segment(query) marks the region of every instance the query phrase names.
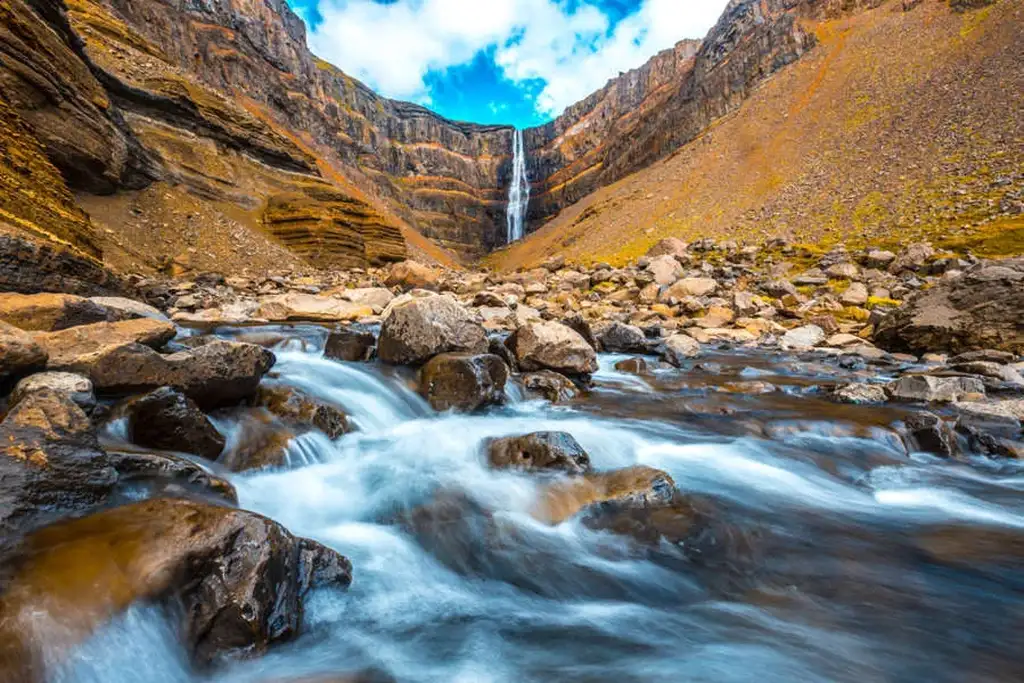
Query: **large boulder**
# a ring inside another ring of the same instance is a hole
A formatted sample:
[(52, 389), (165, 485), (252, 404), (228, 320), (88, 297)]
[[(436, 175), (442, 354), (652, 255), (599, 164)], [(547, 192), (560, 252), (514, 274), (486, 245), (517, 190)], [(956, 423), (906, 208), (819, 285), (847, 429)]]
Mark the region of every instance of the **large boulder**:
[(199, 668), (229, 657), (250, 657), (266, 651), (272, 644), (294, 638), (302, 627), (304, 598), (316, 588), (346, 589), (352, 580), (349, 560), (313, 540), (296, 538), (277, 523), (250, 512), (184, 500), (156, 499), (111, 509), (43, 529), (25, 538), (0, 603), (0, 676), (5, 681), (41, 680), (47, 677), (37, 648), (45, 637), (55, 637), (50, 624), (60, 623), (58, 647), (68, 649), (134, 603), (167, 603), (180, 620), (179, 632), (185, 652)]
[(935, 286), (920, 293), (879, 323), (875, 336), (876, 343), (891, 350), (916, 352), (949, 351), (956, 353), (973, 350), (993, 349), (1024, 354), (1024, 257), (999, 261), (984, 261), (970, 268), (958, 277), (940, 280)]
[(435, 410), (442, 411), (452, 409), (469, 412), (488, 405), (503, 403), (505, 397), (505, 385), (509, 376), (508, 366), (499, 356), (491, 354), (481, 354), (452, 353), (435, 356), (420, 370), (419, 391)]
[(644, 353), (648, 351), (648, 343), (646, 337), (640, 328), (620, 322), (615, 321), (600, 324), (594, 327), (594, 332), (601, 349), (607, 352), (622, 353)]
[(378, 357), (388, 364), (420, 364), (438, 354), (453, 352), (482, 353), (487, 350), (488, 344), (486, 333), (478, 317), (450, 295), (442, 295), (411, 299), (393, 303), (383, 323), (378, 343)]
[(0, 321), (0, 383), (44, 369), (48, 359), (48, 354), (42, 346), (38, 344), (30, 334), (20, 329)]
[(579, 375), (590, 374), (597, 371), (598, 367), (596, 352), (579, 333), (560, 323), (551, 321), (529, 323), (520, 327), (506, 342), (515, 355), (521, 369), (527, 372), (546, 369), (570, 375)]
[(274, 353), (256, 345), (218, 340), (190, 350), (164, 356), (144, 345), (132, 344), (106, 349), (79, 359), (67, 370), (88, 376), (98, 391), (110, 394), (127, 394), (153, 390), (165, 386), (180, 390), (205, 410), (237, 404), (255, 392), (262, 378), (275, 363)]
[(225, 446), (225, 440), (193, 400), (171, 387), (162, 387), (134, 400), (126, 407), (129, 437), (134, 444), (153, 449), (193, 454), (211, 460), (216, 460)]
[(385, 283), (388, 287), (396, 287), (404, 291), (418, 289), (437, 290), (441, 277), (441, 271), (432, 267), (421, 264), (415, 261), (408, 260), (392, 265)]
[(663, 255), (651, 259), (647, 266), (647, 270), (653, 277), (656, 284), (664, 286), (669, 285), (676, 281), (682, 274), (683, 270), (681, 265), (675, 257), (670, 255)]
[(237, 424), (235, 432), (237, 437), (232, 440), (217, 463), (231, 472), (244, 472), (271, 468), (278, 469), (286, 467), (289, 463), (289, 449), (292, 442), (298, 435), (297, 431), (264, 409), (234, 414)]
[(887, 389), (891, 397), (896, 400), (927, 402), (954, 402), (985, 395), (985, 387), (983, 382), (977, 378), (965, 377), (941, 377), (922, 375), (907, 375), (887, 384)]
[(780, 341), (780, 346), (785, 349), (808, 349), (817, 346), (825, 341), (827, 337), (826, 333), (820, 326), (813, 324), (808, 324), (788, 331), (783, 335)]
[(66, 371), (96, 355), (125, 345), (140, 344), (154, 348), (161, 348), (176, 335), (176, 328), (171, 323), (149, 318), (142, 318), (117, 322), (103, 322), (80, 326), (56, 332), (35, 334), (35, 339), (49, 354), (48, 368), (57, 371)]
[(713, 278), (699, 278), (684, 278), (677, 281), (665, 290), (661, 295), (660, 299), (665, 302), (674, 301), (680, 301), (689, 297), (700, 297), (710, 295), (716, 291), (718, 284)]
[(680, 334), (676, 334), (667, 338), (660, 350), (660, 358), (666, 362), (676, 367), (681, 367), (685, 364), (686, 360), (694, 358), (701, 354), (701, 350), (700, 343), (688, 335)]
[(68, 294), (45, 293), (35, 294), (0, 293), (0, 320), (23, 330), (51, 332), (77, 326), (120, 319), (124, 316), (117, 311), (85, 298)]
[(357, 320), (375, 314), (373, 306), (331, 297), (294, 292), (290, 292), (285, 294), (263, 298), (254, 317), (274, 322), (304, 321), (315, 322), (341, 322)]
[(232, 484), (195, 459), (169, 452), (122, 451), (110, 450), (108, 456), (111, 465), (117, 472), (119, 489), (124, 489), (137, 499), (165, 496), (199, 498), (216, 503), (234, 506), (238, 504), (237, 492)]
[(376, 336), (370, 331), (353, 328), (341, 328), (330, 333), (325, 344), (324, 355), (331, 359), (349, 362), (362, 362), (370, 360), (373, 355), (377, 342)]
[(526, 435), (491, 439), (485, 445), (489, 462), (493, 467), (531, 471), (554, 471), (581, 474), (590, 470), (590, 459), (588, 454), (571, 434), (563, 432), (538, 432)]
[(89, 297), (91, 302), (104, 307), (109, 310), (118, 312), (123, 318), (146, 317), (166, 321), (170, 321), (160, 310), (148, 304), (130, 298), (111, 296), (101, 296), (97, 297)]
[(528, 391), (541, 397), (553, 403), (562, 403), (572, 401), (579, 396), (580, 390), (568, 377), (549, 370), (543, 370), (523, 375), (522, 379), (523, 385)]
[(0, 500), (0, 538), (40, 522), (65, 514), (82, 510), (102, 502), (116, 484), (117, 474), (100, 448), (89, 418), (69, 397), (49, 389), (42, 389), (26, 396), (13, 407), (0, 425)]

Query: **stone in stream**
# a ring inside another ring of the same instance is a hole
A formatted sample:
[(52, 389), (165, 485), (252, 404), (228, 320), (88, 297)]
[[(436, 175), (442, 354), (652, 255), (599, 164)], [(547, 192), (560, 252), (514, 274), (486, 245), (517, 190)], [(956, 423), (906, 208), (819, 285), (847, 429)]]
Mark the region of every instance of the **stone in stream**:
[(238, 422), (236, 429), (238, 436), (221, 455), (217, 463), (232, 472), (242, 472), (285, 467), (288, 463), (288, 446), (298, 435), (296, 431), (265, 409), (244, 411), (233, 411), (233, 415)]
[(615, 364), (614, 368), (619, 371), (639, 375), (647, 374), (648, 370), (648, 366), (646, 360), (640, 357), (636, 357), (619, 361)]
[(0, 322), (0, 383), (24, 376), (45, 368), (48, 358), (48, 354), (42, 346), (37, 343), (31, 334), (4, 322)]
[(312, 540), (297, 538), (275, 522), (250, 512), (195, 502), (163, 498), (106, 510), (39, 530), (23, 540), (0, 602), (0, 679), (13, 682), (43, 677), (36, 648), (45, 635), (35, 631), (59, 622), (59, 637), (58, 651), (67, 652), (110, 619), (136, 603), (165, 603), (181, 622), (177, 631), (192, 663), (202, 669), (222, 660), (260, 655), (273, 644), (294, 638), (302, 629), (304, 598), (316, 588), (346, 589), (351, 581), (351, 563), (340, 554)]
[(941, 280), (933, 287), (917, 294), (899, 309), (879, 322), (875, 336), (876, 343), (891, 350), (921, 352), (949, 351), (957, 353), (975, 350), (990, 349), (1018, 354), (1024, 353), (1024, 329), (1019, 322), (1024, 318), (1024, 257), (997, 261), (984, 261), (966, 270), (961, 276)]
[(74, 373), (54, 372), (43, 372), (28, 376), (20, 381), (15, 387), (9, 399), (9, 405), (14, 406), (29, 395), (45, 389), (52, 390), (69, 398), (86, 412), (91, 412), (96, 405), (96, 399), (92, 383), (88, 378)]
[(193, 401), (180, 392), (170, 387), (163, 387), (130, 401), (126, 408), (129, 437), (133, 443), (147, 448), (193, 454), (211, 460), (217, 460), (225, 445), (225, 439)]
[(255, 393), (261, 379), (275, 363), (274, 353), (255, 345), (216, 340), (194, 349), (163, 356), (147, 346), (132, 344), (106, 349), (79, 359), (67, 369), (89, 377), (98, 391), (113, 394), (127, 394), (169, 386), (180, 390), (205, 410), (238, 404)]
[(328, 437), (334, 439), (353, 431), (346, 413), (339, 408), (294, 388), (282, 385), (261, 385), (251, 402), (253, 406), (265, 408), (291, 426), (317, 429)]
[(659, 353), (661, 359), (666, 362), (676, 367), (682, 367), (686, 360), (694, 358), (700, 355), (701, 351), (700, 343), (688, 335), (680, 334), (675, 334), (666, 339)]
[(236, 506), (238, 502), (236, 490), (228, 480), (215, 474), (197, 462), (186, 457), (166, 452), (121, 452), (112, 450), (108, 452), (110, 464), (117, 471), (119, 488), (143, 489), (146, 497), (200, 497), (216, 502)]
[(785, 349), (807, 349), (812, 348), (824, 342), (827, 336), (824, 330), (818, 325), (809, 324), (790, 330), (785, 333), (780, 341), (780, 346)]
[(28, 331), (53, 332), (78, 326), (121, 319), (123, 315), (117, 311), (85, 298), (68, 294), (44, 293), (34, 294), (0, 293), (0, 320), (21, 329)]
[(599, 348), (609, 353), (642, 353), (648, 351), (648, 342), (642, 330), (635, 326), (613, 321), (596, 325), (594, 332), (599, 344)]
[(908, 450), (912, 452), (925, 452), (947, 458), (958, 457), (960, 450), (955, 433), (943, 419), (933, 413), (923, 412), (910, 415), (904, 421), (907, 430), (905, 439)]
[(575, 399), (580, 395), (580, 390), (568, 377), (549, 370), (543, 370), (523, 375), (522, 379), (523, 385), (528, 391), (539, 395), (552, 403), (565, 403)]
[(372, 358), (377, 342), (376, 336), (371, 332), (354, 328), (345, 328), (331, 331), (325, 344), (324, 355), (328, 358), (349, 362), (363, 362), (368, 361)]
[(50, 389), (41, 389), (25, 396), (8, 413), (0, 425), (0, 441), (3, 445), (0, 458), (0, 537), (12, 538), (15, 533), (40, 521), (83, 510), (100, 503), (109, 495), (117, 480), (117, 475), (99, 444), (89, 418), (69, 397)]
[(557, 524), (577, 515), (592, 506), (602, 505), (624, 509), (668, 506), (674, 501), (678, 492), (674, 480), (664, 471), (644, 466), (636, 466), (618, 470), (591, 473), (554, 482), (544, 489), (534, 513), (537, 518), (552, 524)]
[(130, 320), (110, 323), (106, 322), (80, 326), (56, 332), (35, 334), (35, 339), (49, 354), (48, 369), (58, 371), (73, 371), (76, 366), (108, 351), (132, 344), (140, 344), (153, 348), (161, 348), (176, 335), (176, 329), (173, 324), (148, 318)]
[(557, 471), (578, 474), (590, 471), (590, 458), (586, 451), (570, 434), (563, 432), (539, 432), (526, 435), (491, 439), (485, 443), (489, 462), (493, 467), (519, 469), (529, 471)]
[(884, 403), (888, 398), (884, 387), (878, 385), (863, 383), (852, 383), (837, 388), (833, 393), (833, 397), (839, 402), (856, 405), (863, 405)]
[(472, 412), (486, 406), (503, 403), (505, 399), (505, 385), (509, 377), (509, 369), (501, 357), (491, 354), (446, 353), (435, 356), (422, 367), (419, 374), (419, 392), (428, 402), (434, 410), (441, 411), (453, 409), (466, 412)]
[(951, 402), (958, 401), (974, 396), (985, 396), (985, 386), (979, 379), (966, 377), (939, 377), (924, 375), (908, 375), (887, 384), (887, 389), (891, 397), (896, 400), (931, 402)]
[(382, 326), (378, 343), (378, 357), (385, 362), (393, 365), (420, 364), (439, 354), (453, 352), (482, 353), (486, 351), (488, 344), (486, 333), (477, 315), (464, 307), (451, 295), (439, 295), (393, 302)]
[(564, 325), (553, 321), (529, 323), (520, 327), (506, 342), (515, 355), (522, 370), (528, 372), (546, 369), (570, 375), (586, 375), (597, 371), (598, 367), (596, 352), (579, 333)]

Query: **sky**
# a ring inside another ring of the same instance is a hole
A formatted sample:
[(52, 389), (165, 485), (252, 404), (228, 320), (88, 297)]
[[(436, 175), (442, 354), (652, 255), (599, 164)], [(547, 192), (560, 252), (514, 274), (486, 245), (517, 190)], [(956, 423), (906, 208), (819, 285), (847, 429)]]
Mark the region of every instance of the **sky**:
[(509, 124), (524, 128), (550, 121), (568, 106), (594, 92), (619, 73), (643, 65), (651, 56), (685, 38), (702, 38), (719, 17), (728, 0), (289, 0), (292, 7), (308, 24), (311, 51), (386, 96), (416, 102), (452, 119), (486, 123)]

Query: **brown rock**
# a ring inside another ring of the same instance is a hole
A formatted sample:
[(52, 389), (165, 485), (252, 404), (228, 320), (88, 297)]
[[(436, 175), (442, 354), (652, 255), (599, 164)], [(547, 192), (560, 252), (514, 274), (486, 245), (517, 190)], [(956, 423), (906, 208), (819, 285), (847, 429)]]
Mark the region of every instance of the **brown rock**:
[(676, 257), (684, 257), (688, 256), (687, 252), (688, 244), (679, 239), (670, 237), (661, 240), (648, 250), (646, 257), (653, 258), (666, 255)]
[(33, 618), (40, 618), (40, 605), (54, 619), (60, 619), (63, 648), (69, 648), (134, 602), (170, 601), (182, 607), (180, 632), (186, 650), (196, 665), (205, 667), (222, 658), (249, 657), (266, 651), (272, 644), (297, 636), (302, 623), (303, 600), (310, 590), (326, 586), (346, 588), (351, 580), (351, 565), (345, 558), (315, 542), (296, 538), (275, 522), (248, 512), (183, 500), (157, 499), (108, 510), (38, 531), (22, 544), (16, 566), (0, 604), (0, 645), (4, 680), (31, 680), (45, 673), (35, 668)]
[(547, 369), (571, 375), (589, 374), (597, 371), (598, 365), (595, 351), (580, 334), (566, 326), (552, 321), (529, 323), (519, 328), (509, 339), (507, 343), (515, 354), (520, 367), (526, 372)]
[(221, 455), (218, 463), (232, 472), (241, 472), (273, 468), (284, 468), (288, 463), (288, 446), (297, 435), (295, 431), (264, 409), (235, 415), (240, 422), (238, 430), (239, 438), (230, 448)]
[(586, 451), (570, 434), (562, 432), (538, 432), (521, 436), (491, 439), (485, 445), (490, 463), (493, 467), (518, 469), (530, 471), (557, 471), (577, 474), (581, 474), (590, 470), (590, 458)]
[(62, 371), (79, 366), (95, 356), (126, 345), (139, 344), (154, 348), (161, 348), (176, 335), (176, 329), (172, 323), (146, 318), (116, 322), (104, 322), (80, 326), (57, 332), (36, 334), (35, 339), (49, 354), (48, 369), (58, 371)]
[(71, 399), (74, 403), (87, 412), (91, 411), (96, 405), (96, 399), (91, 381), (86, 377), (72, 373), (54, 372), (42, 372), (25, 377), (15, 386), (8, 403), (12, 407), (31, 394), (44, 390), (52, 390)]
[(676, 367), (682, 367), (686, 360), (699, 356), (701, 352), (700, 342), (687, 335), (681, 334), (675, 334), (666, 339), (660, 353), (661, 359)]
[(613, 471), (593, 473), (552, 484), (545, 489), (534, 513), (537, 518), (554, 524), (561, 523), (593, 505), (611, 503), (623, 508), (639, 508), (671, 505), (678, 492), (671, 476), (660, 470), (641, 465)]
[(435, 356), (420, 370), (419, 391), (435, 410), (442, 411), (453, 409), (470, 412), (488, 405), (503, 403), (505, 397), (504, 389), (509, 376), (509, 369), (501, 358), (492, 354), (479, 354), (452, 353)]
[(163, 387), (130, 402), (126, 409), (129, 437), (133, 443), (152, 449), (194, 454), (210, 460), (216, 460), (225, 446), (225, 438), (221, 435), (193, 401), (178, 391), (169, 387)]
[(215, 474), (194, 460), (170, 452), (127, 452), (109, 451), (108, 456), (110, 463), (117, 471), (119, 485), (135, 489), (142, 488), (147, 497), (201, 497), (212, 502), (236, 506), (238, 502), (236, 489), (228, 480)]
[(345, 412), (334, 406), (308, 395), (297, 389), (281, 385), (260, 386), (253, 400), (253, 405), (265, 408), (290, 425), (316, 429), (333, 439), (353, 431)]
[(302, 321), (319, 322), (343, 322), (355, 320), (374, 315), (373, 306), (338, 299), (331, 297), (291, 292), (285, 294), (262, 299), (254, 317), (274, 322)]
[(365, 362), (372, 358), (377, 343), (377, 339), (372, 332), (350, 328), (331, 331), (324, 347), (324, 355), (328, 358), (349, 362)]
[(488, 344), (485, 331), (477, 316), (449, 295), (411, 299), (393, 305), (382, 326), (378, 346), (378, 355), (384, 362), (392, 364), (419, 364), (438, 354), (451, 352), (484, 353)]
[(441, 276), (441, 272), (431, 267), (419, 263), (415, 261), (408, 260), (392, 265), (385, 283), (388, 287), (397, 287), (404, 291), (415, 289), (437, 290)]
[(578, 397), (580, 392), (576, 385), (567, 377), (556, 372), (548, 370), (542, 370), (537, 372), (529, 373), (522, 377), (523, 385), (528, 391), (539, 395), (553, 403), (563, 403), (571, 401)]
[(30, 334), (6, 323), (0, 321), (0, 383), (29, 374), (45, 368), (48, 358), (48, 354), (43, 347), (38, 344)]
[(122, 317), (118, 312), (79, 296), (49, 293), (33, 294), (0, 293), (0, 320), (23, 330), (49, 332), (61, 330), (77, 326), (120, 319)]

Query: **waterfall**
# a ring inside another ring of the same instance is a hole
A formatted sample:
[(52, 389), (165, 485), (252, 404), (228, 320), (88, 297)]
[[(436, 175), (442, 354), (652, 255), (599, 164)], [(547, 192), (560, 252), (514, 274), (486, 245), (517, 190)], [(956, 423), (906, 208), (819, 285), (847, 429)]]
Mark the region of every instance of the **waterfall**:
[(517, 129), (513, 137), (513, 170), (510, 187), (506, 217), (507, 221), (507, 243), (511, 243), (524, 238), (524, 222), (530, 198), (530, 187), (526, 169), (526, 163), (523, 132)]

